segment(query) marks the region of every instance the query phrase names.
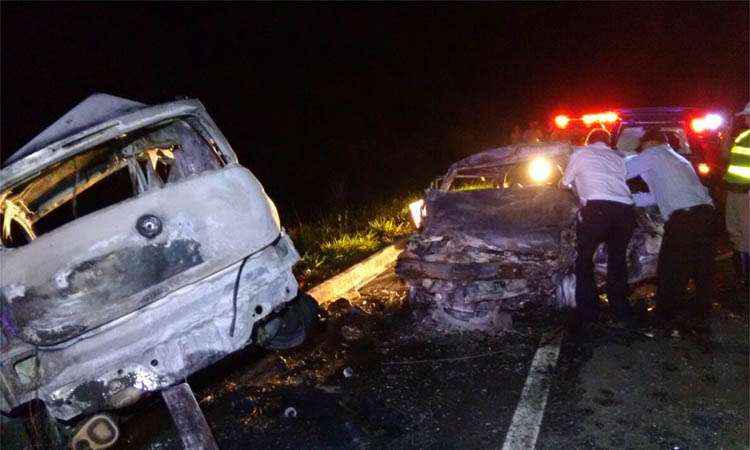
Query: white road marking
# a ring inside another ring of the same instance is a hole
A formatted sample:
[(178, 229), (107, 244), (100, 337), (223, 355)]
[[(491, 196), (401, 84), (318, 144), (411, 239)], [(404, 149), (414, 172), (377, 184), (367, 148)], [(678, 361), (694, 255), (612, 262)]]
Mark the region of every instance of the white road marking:
[[(503, 445), (502, 450), (533, 450), (536, 446), (549, 394), (549, 390), (553, 380), (553, 371), (558, 361), (563, 334), (560, 334), (552, 341), (538, 348), (530, 367), (528, 376), (522, 392)], [(715, 257), (715, 262), (726, 260), (732, 256), (732, 252), (725, 252)], [(542, 342), (546, 342), (543, 337)]]
[(521, 396), (505, 439), (503, 450), (535, 449), (548, 397), (550, 387), (553, 380), (553, 372), (558, 360), (563, 333), (560, 333), (554, 340), (538, 348), (530, 367), (528, 376), (522, 391)]

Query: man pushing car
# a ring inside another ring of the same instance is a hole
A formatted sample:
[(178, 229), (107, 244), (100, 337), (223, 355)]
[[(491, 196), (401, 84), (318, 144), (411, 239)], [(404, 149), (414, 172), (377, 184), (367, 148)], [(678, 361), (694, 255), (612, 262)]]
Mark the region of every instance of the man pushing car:
[(657, 272), (658, 280), (656, 300), (656, 319), (664, 325), (670, 325), (677, 315), (677, 309), (690, 278), (694, 278), (696, 289), (696, 319), (704, 321), (709, 310), (712, 292), (713, 258), (715, 227), (715, 213), (712, 200), (707, 189), (702, 183), (689, 161), (675, 152), (669, 145), (663, 132), (656, 128), (646, 130), (641, 138), (640, 153), (625, 160), (628, 179), (640, 176), (649, 188), (650, 192), (635, 194), (636, 203), (640, 206), (656, 203), (665, 222), (664, 235), (659, 255)]
[(617, 318), (623, 325), (633, 326), (633, 318), (627, 299), (627, 275), (626, 251), (636, 225), (633, 201), (626, 180), (626, 167), (624, 161), (609, 145), (611, 136), (605, 129), (594, 129), (587, 135), (585, 147), (578, 147), (571, 156), (560, 184), (564, 187), (575, 188), (581, 204), (576, 229), (576, 241), (577, 257), (575, 265), (576, 281), (576, 317), (571, 331), (577, 333), (584, 332), (597, 317), (596, 289), (593, 257), (599, 245), (606, 241), (608, 258), (607, 265), (607, 293), (610, 304), (614, 307)]

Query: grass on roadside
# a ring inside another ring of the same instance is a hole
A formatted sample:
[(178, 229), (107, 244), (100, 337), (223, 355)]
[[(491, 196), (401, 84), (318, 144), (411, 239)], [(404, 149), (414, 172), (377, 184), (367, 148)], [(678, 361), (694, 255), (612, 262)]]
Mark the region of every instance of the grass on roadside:
[(419, 198), (419, 193), (398, 198), (364, 204), (355, 207), (332, 211), (316, 219), (290, 226), (288, 231), (301, 256), (301, 260), (293, 269), (302, 289), (308, 289), (376, 252), (414, 231), (408, 211), (408, 204)]

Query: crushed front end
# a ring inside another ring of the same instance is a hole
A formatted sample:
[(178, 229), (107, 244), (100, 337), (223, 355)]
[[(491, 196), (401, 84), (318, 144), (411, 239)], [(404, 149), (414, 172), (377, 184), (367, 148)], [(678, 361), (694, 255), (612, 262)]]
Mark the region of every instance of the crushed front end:
[[(556, 188), (557, 182), (564, 172), (572, 147), (561, 142), (503, 147), (476, 154), (456, 163), (427, 190), (424, 200), (416, 204), (413, 216), (419, 219), (418, 232), (411, 236), (406, 250), (399, 256), (396, 271), (409, 287), (410, 299), (419, 310), (425, 311), (425, 324), (432, 328), (491, 331), (511, 328), (513, 313), (531, 304), (555, 308), (575, 306), (575, 275), (573, 270), (576, 254), (575, 226), (579, 202), (572, 193)], [(654, 277), (663, 227), (654, 211), (637, 208), (638, 226), (628, 248), (628, 264), (631, 284)], [(596, 271), (601, 279), (606, 272), (606, 246), (600, 246), (595, 257)]]

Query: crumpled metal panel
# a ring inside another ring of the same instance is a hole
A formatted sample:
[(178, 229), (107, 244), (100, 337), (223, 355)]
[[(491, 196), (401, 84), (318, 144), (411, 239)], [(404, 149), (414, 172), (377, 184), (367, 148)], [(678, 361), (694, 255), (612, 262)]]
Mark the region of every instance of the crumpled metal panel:
[(577, 208), (576, 200), (569, 192), (542, 186), (522, 189), (489, 189), (460, 192), (445, 192), (434, 190), (429, 192), (425, 199), (428, 214), (424, 221), (424, 225), (420, 234), (425, 237), (450, 236), (461, 239), (471, 246), (491, 249), (495, 251), (512, 251), (522, 253), (536, 253), (554, 250), (559, 246), (559, 232), (575, 220)]
[(237, 158), (229, 143), (207, 113), (199, 100), (191, 99), (166, 103), (153, 106), (146, 106), (118, 117), (105, 120), (90, 127), (74, 133), (37, 149), (11, 164), (5, 165), (0, 172), (0, 190), (4, 190), (34, 175), (45, 168), (127, 133), (174, 118), (188, 116), (196, 119), (211, 134), (213, 142), (230, 163), (237, 163)]
[(396, 271), (409, 285), (411, 301), (429, 311), (426, 318), (430, 326), (476, 330), (492, 330), (509, 326), (509, 312), (531, 299), (547, 299), (554, 294), (556, 286), (555, 273), (563, 273), (573, 264), (571, 230), (574, 225), (577, 207), (570, 193), (549, 187), (535, 187), (524, 189), (496, 189), (456, 192), (430, 191), (426, 197), (427, 218), (422, 230), (410, 238), (407, 248), (399, 257)]
[[(399, 257), (395, 271), (408, 283), (411, 302), (429, 310), (426, 319), (430, 326), (479, 330), (491, 330), (509, 326), (509, 313), (528, 302), (556, 307), (575, 306), (575, 277), (574, 272), (576, 236), (575, 230), (578, 202), (572, 193), (550, 186), (532, 186), (520, 188), (449, 191), (454, 174), (490, 175), (505, 164), (522, 162), (537, 156), (565, 156), (571, 146), (553, 143), (528, 146), (510, 146), (474, 155), (453, 165), (444, 179), (441, 190), (428, 190), (425, 199), (426, 216), (421, 229), (410, 238), (405, 251)], [(628, 248), (629, 282), (636, 283), (654, 277), (663, 233), (663, 224), (656, 209), (637, 208), (637, 226)], [(606, 245), (601, 245), (595, 256), (596, 272), (602, 279), (606, 272)]]
[(98, 124), (147, 106), (142, 103), (106, 94), (98, 93), (90, 96), (77, 105), (44, 130), (7, 159), (6, 165), (11, 164), (33, 153), (49, 144)]
[[(300, 257), (281, 227), (276, 209), (255, 177), (239, 164), (229, 143), (197, 100), (182, 100), (153, 106), (107, 97), (112, 110), (86, 101), (31, 142), (15, 160), (0, 171), (0, 190), (10, 190), (49, 167), (76, 157), (101, 144), (146, 127), (179, 117), (201, 130), (215, 155), (196, 156), (190, 167), (214, 168), (218, 163), (199, 159), (217, 156), (225, 167), (186, 175), (130, 199), (81, 217), (16, 248), (1, 248), (3, 263), (0, 267), (3, 329), (10, 332), (10, 340), (0, 356), (0, 409), (5, 412), (36, 398), (43, 400), (54, 417), (67, 420), (83, 413), (126, 406), (146, 392), (158, 391), (252, 342), (254, 326), (292, 302), (299, 288), (291, 270)], [(236, 276), (243, 258), (246, 262), (239, 285), (235, 312), (233, 298)], [(153, 225), (147, 230), (140, 226), (144, 218)]]
[(477, 168), (489, 166), (497, 166), (514, 164), (520, 162), (526, 161), (534, 157), (544, 156), (547, 157), (553, 157), (570, 154), (573, 148), (570, 144), (563, 142), (545, 142), (536, 144), (527, 144), (523, 143), (490, 149), (470, 156), (458, 161), (451, 166), (448, 171), (449, 173), (459, 169), (470, 168)]
[[(110, 208), (88, 215), (41, 236), (24, 246), (6, 250), (3, 255), (4, 263), (0, 269), (3, 283), (2, 298), (23, 339), (31, 344), (45, 346), (60, 343), (144, 306), (176, 289), (228, 266), (270, 244), (281, 233), (268, 199), (256, 179), (245, 168), (229, 166), (221, 170), (211, 171), (145, 193)], [(163, 232), (152, 240), (142, 236), (136, 228), (137, 219), (146, 214), (154, 215), (163, 221)]]
[(39, 349), (38, 355), (43, 375), (39, 396), (55, 417), (66, 420), (81, 414), (125, 406), (147, 392), (157, 391), (178, 381), (252, 342), (254, 325), (290, 302), (297, 296), (297, 284), (290, 270), (299, 257), (288, 237), (284, 235), (277, 243), (250, 257), (244, 267), (238, 295), (236, 330), (233, 337), (229, 332), (233, 315), (233, 287), (240, 264), (235, 264), (205, 279), (182, 288), (140, 310), (84, 335), (72, 345)]
[(447, 192), (458, 173), (477, 175), (490, 174), (499, 167), (510, 165), (529, 160), (532, 158), (541, 156), (551, 158), (567, 157), (572, 152), (573, 148), (570, 144), (561, 142), (546, 142), (537, 144), (518, 144), (490, 149), (470, 156), (458, 161), (451, 166), (443, 179), (441, 189)]

